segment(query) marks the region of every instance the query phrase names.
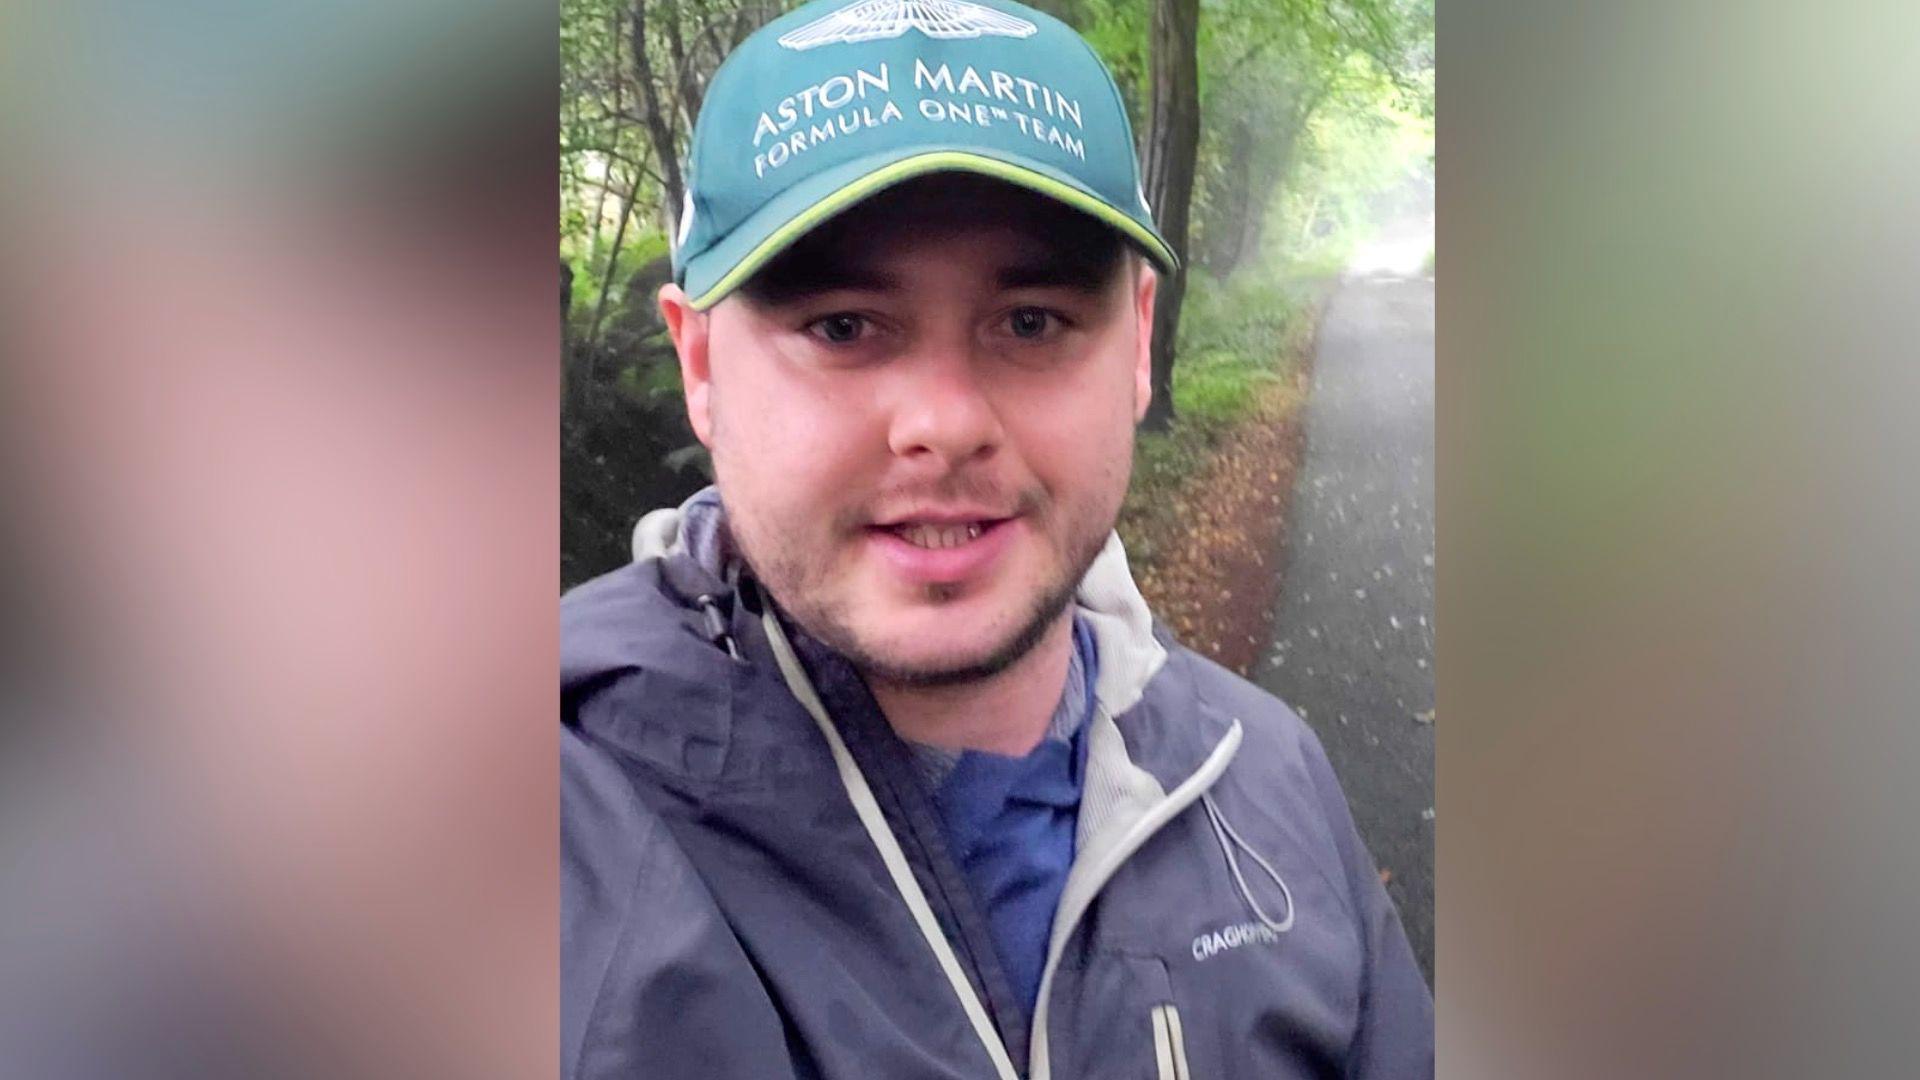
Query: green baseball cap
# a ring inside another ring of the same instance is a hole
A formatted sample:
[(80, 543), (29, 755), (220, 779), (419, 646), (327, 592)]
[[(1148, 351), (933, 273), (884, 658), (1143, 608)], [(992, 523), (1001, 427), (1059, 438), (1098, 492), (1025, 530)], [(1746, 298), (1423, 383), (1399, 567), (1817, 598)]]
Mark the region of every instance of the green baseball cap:
[(1135, 148), (1124, 104), (1110, 74), (1082, 37), (1058, 19), (1008, 0), (815, 0), (767, 24), (737, 47), (712, 78), (691, 140), (685, 201), (673, 250), (674, 274), (696, 309), (709, 309), (810, 229), (887, 187), (929, 172), (962, 171), (994, 177), (1056, 199), (1117, 229), (1167, 271), (1178, 259), (1156, 228), (1141, 188)]

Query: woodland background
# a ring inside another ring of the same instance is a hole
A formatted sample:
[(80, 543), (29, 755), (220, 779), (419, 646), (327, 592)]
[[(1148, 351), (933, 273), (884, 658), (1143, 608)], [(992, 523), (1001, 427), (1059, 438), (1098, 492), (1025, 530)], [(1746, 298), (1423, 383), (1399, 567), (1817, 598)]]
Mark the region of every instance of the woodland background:
[[(1146, 193), (1164, 235), (1183, 256), (1184, 271), (1162, 287), (1154, 345), (1155, 408), (1142, 427), (1135, 486), (1121, 531), (1144, 574), (1154, 573), (1152, 516), (1256, 419), (1252, 410), (1291, 380), (1311, 330), (1320, 284), (1337, 271), (1373, 223), (1419, 188), (1431, 189), (1433, 169), (1434, 51), (1432, 0), (1044, 0), (1030, 4), (1078, 28), (1110, 66), (1126, 100), (1140, 148)], [(566, 587), (626, 562), (630, 529), (640, 513), (678, 501), (707, 482), (708, 462), (686, 425), (673, 355), (654, 307), (653, 294), (670, 276), (667, 239), (677, 225), (686, 144), (709, 78), (734, 44), (794, 4), (733, 0), (563, 0), (561, 10), (560, 249), (566, 359), (562, 414), (562, 578)]]

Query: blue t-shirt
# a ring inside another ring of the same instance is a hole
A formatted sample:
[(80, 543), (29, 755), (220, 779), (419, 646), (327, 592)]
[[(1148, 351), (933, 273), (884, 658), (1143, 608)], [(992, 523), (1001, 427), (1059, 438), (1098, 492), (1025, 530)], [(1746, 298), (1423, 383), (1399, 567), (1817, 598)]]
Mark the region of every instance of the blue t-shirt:
[(1065, 689), (1045, 738), (1023, 758), (980, 751), (944, 752), (925, 747), (916, 748), (923, 771), (932, 783), (935, 805), (952, 855), (984, 909), (1003, 969), (1031, 1016), (1037, 997), (1053, 920), (1073, 857), (1076, 825), (1085, 771), (1086, 727), (1093, 708), (1098, 659), (1091, 632), (1076, 615), (1073, 626), (1074, 644)]

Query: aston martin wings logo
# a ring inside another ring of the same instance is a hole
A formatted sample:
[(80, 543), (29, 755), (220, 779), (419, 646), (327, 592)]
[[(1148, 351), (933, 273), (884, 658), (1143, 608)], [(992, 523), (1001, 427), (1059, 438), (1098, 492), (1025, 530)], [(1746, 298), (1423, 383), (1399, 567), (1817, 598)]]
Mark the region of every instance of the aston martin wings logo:
[(967, 0), (859, 0), (779, 37), (779, 44), (789, 49), (805, 50), (833, 43), (848, 43), (895, 38), (914, 28), (929, 37), (941, 39), (992, 36), (1024, 38), (1037, 32), (1036, 25), (1026, 20)]

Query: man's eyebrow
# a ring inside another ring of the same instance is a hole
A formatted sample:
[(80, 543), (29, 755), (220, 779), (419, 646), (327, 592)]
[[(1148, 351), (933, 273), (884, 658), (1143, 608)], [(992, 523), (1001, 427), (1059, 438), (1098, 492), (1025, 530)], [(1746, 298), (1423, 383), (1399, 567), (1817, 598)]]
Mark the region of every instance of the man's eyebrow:
[(813, 296), (841, 290), (879, 292), (897, 291), (902, 287), (898, 277), (872, 266), (848, 262), (826, 261), (806, 266), (797, 260), (782, 260), (754, 277), (745, 289), (755, 300), (768, 305), (788, 304)]
[(1011, 264), (1003, 267), (996, 273), (996, 284), (1002, 289), (1041, 287), (1065, 288), (1086, 293), (1102, 292), (1111, 278), (1116, 260), (1104, 259), (1099, 260), (1056, 256)]

